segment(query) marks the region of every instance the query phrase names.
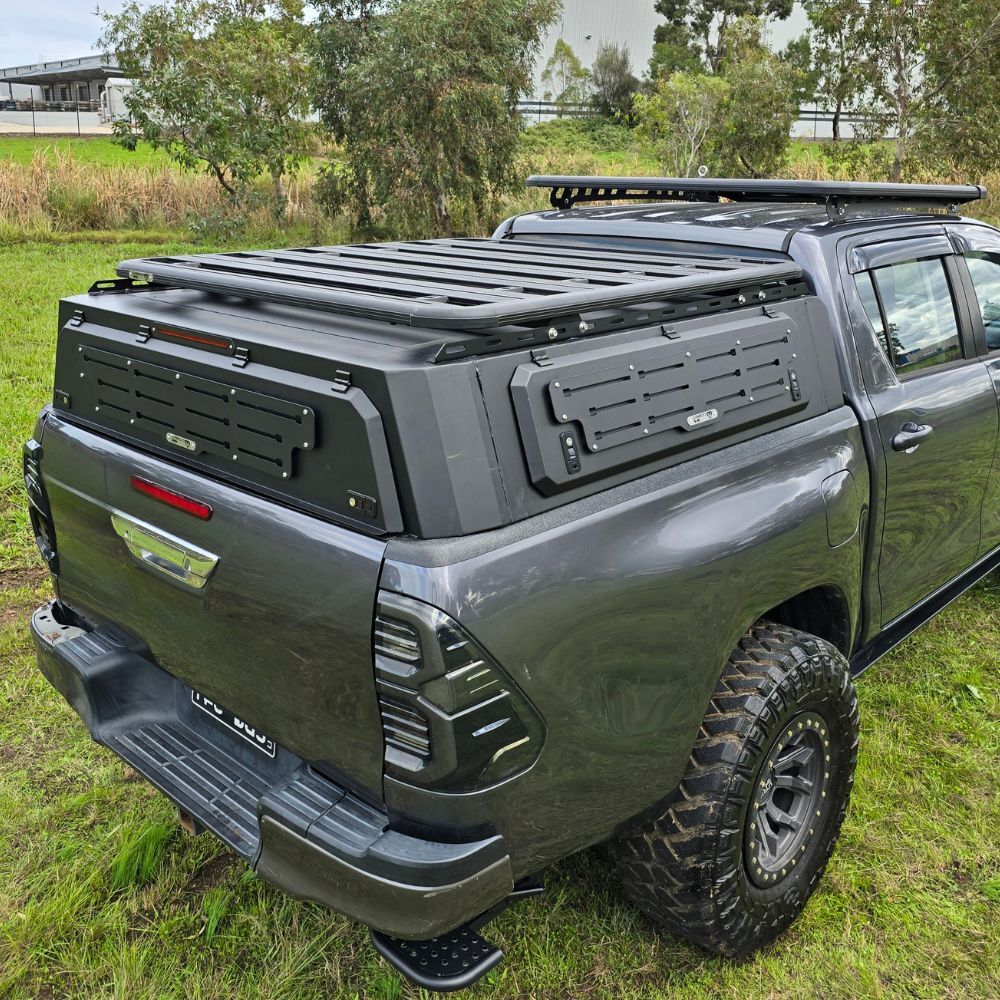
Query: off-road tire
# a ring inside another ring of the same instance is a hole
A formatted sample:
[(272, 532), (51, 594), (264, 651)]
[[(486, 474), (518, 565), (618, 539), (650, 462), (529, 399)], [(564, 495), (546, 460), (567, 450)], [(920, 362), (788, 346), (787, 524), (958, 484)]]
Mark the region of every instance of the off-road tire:
[[(743, 957), (778, 937), (800, 913), (819, 880), (834, 847), (848, 805), (857, 756), (858, 734), (857, 701), (847, 659), (825, 640), (788, 628), (760, 622), (746, 633), (723, 670), (701, 726), (683, 780), (661, 805), (620, 833), (617, 845), (619, 869), (626, 891), (640, 909), (671, 932), (711, 952), (735, 958)], [(772, 885), (752, 860), (760, 849), (749, 826), (761, 796), (761, 783), (774, 773), (773, 764), (782, 740), (805, 739), (799, 728), (823, 743), (819, 778), (823, 794), (811, 790), (793, 793), (815, 796), (808, 829), (801, 827), (802, 843), (789, 842), (795, 859), (774, 874)]]

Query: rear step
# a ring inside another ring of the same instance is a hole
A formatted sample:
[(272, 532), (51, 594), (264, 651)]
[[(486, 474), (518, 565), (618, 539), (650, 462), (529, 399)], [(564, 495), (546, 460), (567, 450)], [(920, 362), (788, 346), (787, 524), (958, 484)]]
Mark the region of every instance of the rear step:
[(136, 729), (105, 740), (107, 746), (118, 754), (177, 804), (179, 809), (215, 835), (246, 860), (253, 860), (260, 844), (256, 808), (267, 789), (266, 783), (244, 767), (225, 757), (206, 741), (188, 729), (177, 724), (163, 723)]
[(502, 961), (504, 952), (480, 935), (479, 931), (513, 902), (542, 893), (545, 887), (531, 878), (518, 883), (510, 895), (469, 923), (450, 932), (428, 940), (407, 941), (373, 930), (371, 936), (374, 947), (391, 965), (417, 986), (435, 992), (452, 992), (469, 987)]
[(93, 737), (123, 758), (177, 805), (187, 830), (208, 829), (249, 863), (261, 877), (297, 897), (318, 902), (397, 938), (421, 938), (441, 935), (509, 897), (514, 888), (509, 857), (501, 836), (491, 834), (477, 840), (425, 839), (390, 827), (387, 814), (314, 770), (305, 761), (157, 666), (143, 643), (112, 624), (96, 628), (65, 604), (58, 602), (37, 609), (31, 621), (40, 670), (83, 719)]

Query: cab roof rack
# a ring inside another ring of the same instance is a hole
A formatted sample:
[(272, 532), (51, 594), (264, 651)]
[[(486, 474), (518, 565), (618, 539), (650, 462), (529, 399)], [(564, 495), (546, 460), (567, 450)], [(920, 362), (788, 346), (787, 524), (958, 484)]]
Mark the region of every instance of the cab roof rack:
[(903, 208), (943, 208), (953, 213), (963, 204), (985, 198), (987, 191), (982, 185), (907, 184), (794, 180), (692, 178), (591, 177), (590, 176), (529, 176), (526, 186), (550, 189), (550, 202), (555, 209), (571, 209), (575, 204), (616, 201), (658, 201), (718, 202), (724, 199), (733, 202), (800, 203), (825, 205), (830, 219), (842, 218), (851, 207), (898, 209)]

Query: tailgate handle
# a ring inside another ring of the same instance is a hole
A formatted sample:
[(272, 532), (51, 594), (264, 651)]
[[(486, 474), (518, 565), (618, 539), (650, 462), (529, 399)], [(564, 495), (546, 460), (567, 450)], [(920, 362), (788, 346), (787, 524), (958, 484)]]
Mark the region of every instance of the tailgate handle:
[(143, 565), (194, 589), (204, 588), (219, 561), (220, 557), (151, 525), (117, 511), (113, 511), (111, 517), (114, 530), (122, 538), (132, 555)]

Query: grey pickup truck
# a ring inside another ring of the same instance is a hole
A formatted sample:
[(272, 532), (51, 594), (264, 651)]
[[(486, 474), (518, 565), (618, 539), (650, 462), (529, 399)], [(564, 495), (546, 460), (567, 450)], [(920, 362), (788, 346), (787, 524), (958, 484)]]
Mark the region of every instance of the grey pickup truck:
[(528, 183), (551, 191), (552, 209), (510, 218), (490, 237), (137, 259), (60, 306), (53, 395), (23, 453), (32, 527), (58, 596), (31, 619), (40, 669), (94, 736), (174, 801), (186, 829), (214, 833), (270, 883), (368, 924), (377, 950), (414, 982), (437, 991), (466, 987), (502, 959), (482, 927), (509, 902), (540, 892), (545, 867), (592, 844), (612, 842), (625, 892), (664, 928), (721, 955), (742, 956), (776, 938), (804, 907), (833, 849), (853, 785), (859, 726), (853, 678), (1000, 562), (1000, 231), (955, 213), (982, 188), (773, 181), (542, 177)]

